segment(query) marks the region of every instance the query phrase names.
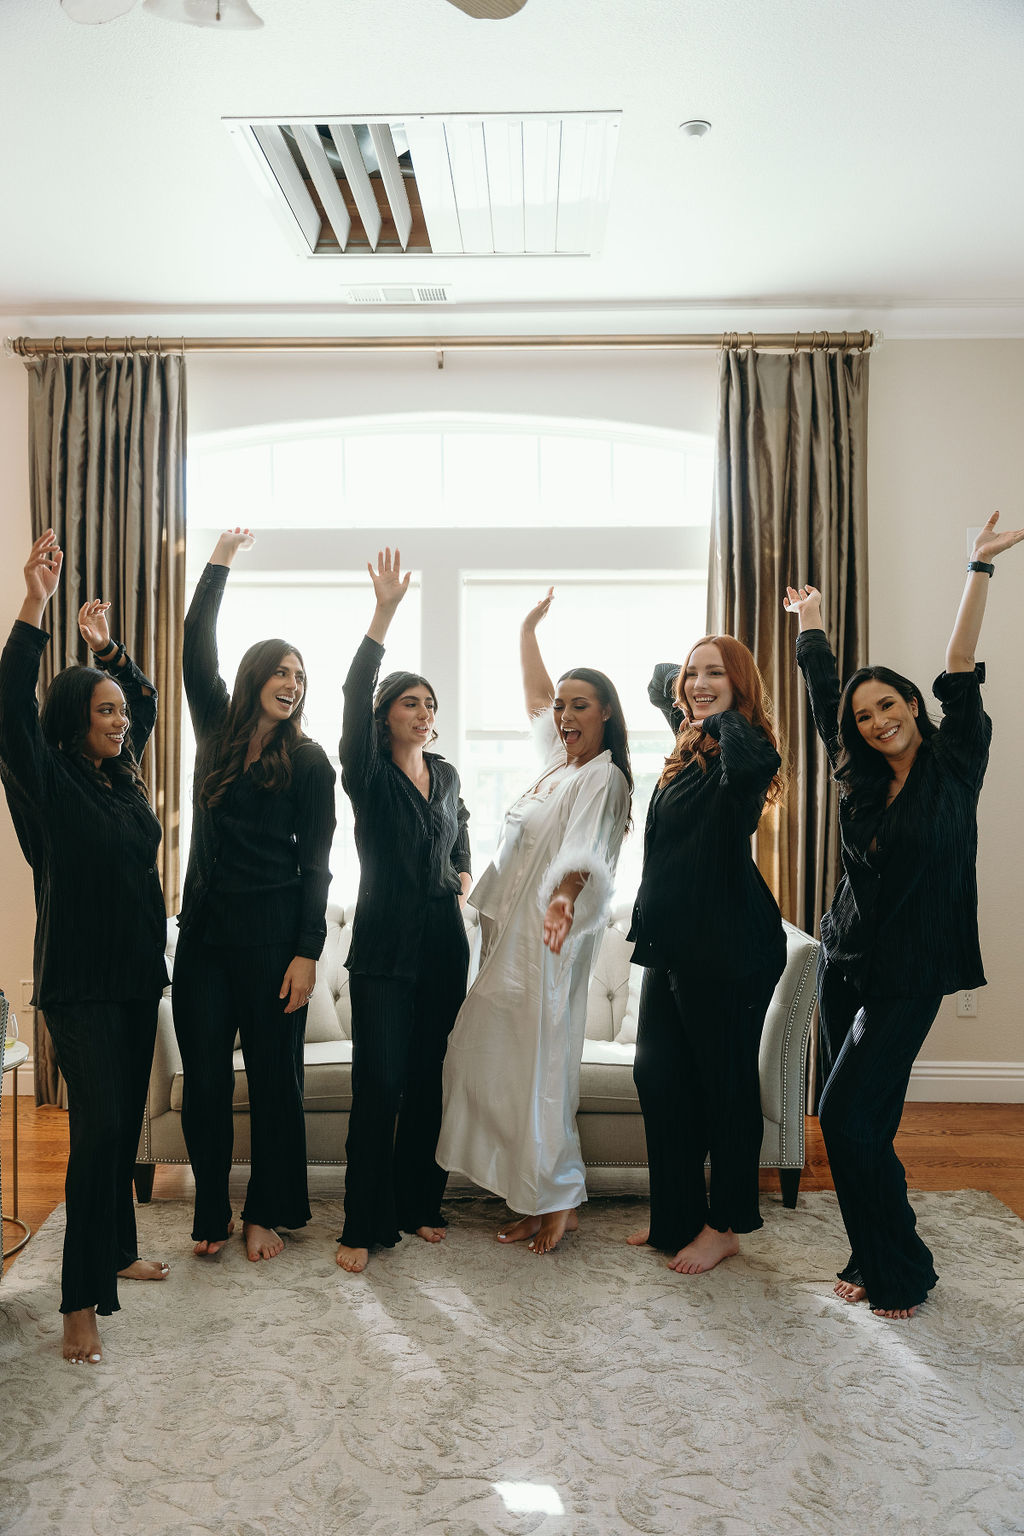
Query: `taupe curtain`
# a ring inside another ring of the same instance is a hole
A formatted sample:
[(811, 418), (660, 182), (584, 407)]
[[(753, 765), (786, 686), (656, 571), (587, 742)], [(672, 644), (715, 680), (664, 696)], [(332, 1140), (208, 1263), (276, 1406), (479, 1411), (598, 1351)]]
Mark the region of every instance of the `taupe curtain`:
[[(67, 664), (89, 659), (77, 628), (77, 612), (85, 600), (99, 596), (110, 601), (109, 628), (159, 690), (159, 723), (141, 763), (153, 806), (162, 824), (161, 875), (169, 912), (177, 909), (179, 878), (178, 832), (180, 797), (181, 635), (184, 615), (186, 386), (184, 356), (130, 355), (29, 358), (30, 488), (34, 537), (52, 525), (65, 554), (61, 584), (46, 613), (53, 641), (43, 659), (43, 684)], [(37, 1103), (59, 1103), (61, 1089), (46, 1025), (38, 1016), (34, 1044)]]
[(813, 934), (829, 903), (838, 874), (839, 847), (836, 802), (825, 756), (814, 731), (794, 655), (797, 621), (782, 610), (785, 586), (811, 583), (823, 592), (823, 617), (842, 678), (867, 660), (867, 501), (866, 484), (868, 356), (857, 352), (762, 353), (752, 350), (724, 351), (721, 359), (716, 477), (708, 604), (708, 631), (735, 635), (752, 650), (772, 698), (791, 780), (785, 802), (763, 818), (756, 840), (756, 859), (786, 918)]

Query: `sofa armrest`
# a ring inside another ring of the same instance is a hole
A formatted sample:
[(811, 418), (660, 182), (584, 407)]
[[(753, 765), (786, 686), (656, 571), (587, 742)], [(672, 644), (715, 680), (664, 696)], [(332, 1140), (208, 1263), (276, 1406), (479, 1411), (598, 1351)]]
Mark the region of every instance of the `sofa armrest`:
[(174, 1030), (169, 988), (160, 1000), (156, 1036), (147, 1103), (148, 1113), (154, 1117), (169, 1111), (171, 1102), (171, 1087), (174, 1077), (181, 1069), (181, 1059)]
[(811, 1027), (817, 1000), (816, 972), (819, 943), (809, 935), (786, 922), (787, 962), (768, 1010), (761, 1041), (759, 1063), (763, 1114), (766, 1121), (779, 1127), (778, 1162), (783, 1165), (801, 1166), (803, 1162), (806, 1059)]

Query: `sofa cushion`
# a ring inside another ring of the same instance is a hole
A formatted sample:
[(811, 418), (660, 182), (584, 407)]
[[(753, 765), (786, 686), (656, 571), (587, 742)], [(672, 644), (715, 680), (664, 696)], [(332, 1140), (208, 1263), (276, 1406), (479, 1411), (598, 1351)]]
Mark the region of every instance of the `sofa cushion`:
[(611, 1040), (585, 1040), (581, 1071), (579, 1111), (584, 1112), (638, 1114), (639, 1108), (633, 1077), (634, 1048)]
[[(307, 1111), (348, 1111), (351, 1105), (351, 1068), (352, 1046), (350, 1040), (336, 1039), (319, 1042), (307, 1042), (304, 1052), (304, 1106)], [(247, 1111), (249, 1107), (247, 1082), (242, 1054), (237, 1048), (232, 1056), (235, 1078), (232, 1104), (234, 1112)], [(170, 1108), (180, 1113), (182, 1100), (183, 1073), (178, 1069), (171, 1083)]]

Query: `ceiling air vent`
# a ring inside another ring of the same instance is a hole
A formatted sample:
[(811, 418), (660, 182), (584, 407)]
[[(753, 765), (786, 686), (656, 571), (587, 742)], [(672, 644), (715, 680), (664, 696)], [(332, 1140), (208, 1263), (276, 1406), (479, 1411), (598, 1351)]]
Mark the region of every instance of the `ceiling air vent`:
[(402, 305), (452, 302), (448, 288), (437, 286), (360, 286), (347, 289), (347, 301), (354, 304), (381, 304)]
[(373, 254), (463, 256), (589, 255), (599, 249), (606, 219), (620, 113), (598, 112), (560, 115), (417, 116), (396, 120), (227, 120), (227, 127), (249, 154), (300, 252), (318, 258)]

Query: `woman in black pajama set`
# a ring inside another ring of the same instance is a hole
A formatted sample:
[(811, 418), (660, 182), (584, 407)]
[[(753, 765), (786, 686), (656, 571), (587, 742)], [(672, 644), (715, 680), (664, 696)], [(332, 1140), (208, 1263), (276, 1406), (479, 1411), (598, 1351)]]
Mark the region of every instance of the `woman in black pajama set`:
[[(758, 1192), (759, 1155), (763, 1131), (758, 1064), (763, 1021), (785, 963), (786, 947), (779, 909), (751, 857), (750, 840), (767, 802), (781, 794), (780, 762), (761, 679), (748, 648), (728, 635), (698, 641), (683, 666), (660, 665), (648, 691), (678, 736), (651, 802), (646, 825), (643, 874), (629, 937), (635, 940), (633, 962), (647, 967), (642, 985), (634, 1072), (647, 1138), (651, 1202), (650, 1227), (627, 1239), (674, 1254), (668, 1266), (680, 1273), (702, 1273), (739, 1250), (738, 1235), (761, 1228)], [(705, 1160), (710, 1153), (710, 1191), (706, 1191)]]
[(440, 1206), (448, 1176), (435, 1160), (442, 1111), (442, 1066), (449, 1036), (466, 991), (469, 950), (461, 911), (470, 885), (468, 818), (455, 768), (440, 755), (423, 750), (432, 740), (436, 698), (425, 678), (406, 672), (391, 673), (376, 686), (387, 630), (408, 585), (397, 550), (379, 553), (377, 570), (368, 565), (377, 600), (372, 622), (353, 659), (344, 686), (343, 732), (339, 749), (343, 785), (353, 804), (360, 877), (349, 958), (353, 1050), (352, 1103), (346, 1148), (345, 1221), (336, 1256), (339, 1266), (352, 1273), (365, 1269), (371, 1246), (395, 1246), (404, 1230), (434, 1243), (445, 1236)]
[(0, 659), (0, 771), (20, 844), (32, 868), (37, 910), (33, 1004), (43, 1010), (68, 1092), (70, 1138), (61, 1306), (64, 1322), (64, 1357), (76, 1363), (100, 1361), (102, 1352), (95, 1317), (118, 1311), (117, 1278), (163, 1279), (168, 1266), (139, 1258), (131, 1184), (152, 1060), (159, 1000), (167, 979), (164, 963), (166, 920), (156, 861), (162, 832), (138, 777), (137, 762), (155, 726), (157, 698), (153, 687), (108, 634), (105, 602), (86, 602), (79, 614), (79, 630), (94, 653), (95, 667), (69, 667), (54, 677), (39, 715), (36, 704), (39, 663), (50, 636), (40, 627), (47, 603), (57, 589), (63, 557), (51, 529), (36, 540), (25, 568), (26, 598)]
[(301, 733), (306, 680), (301, 656), (289, 642), (273, 638), (250, 647), (241, 661), (231, 696), (218, 672), (216, 621), (231, 561), (253, 541), (246, 529), (222, 535), (200, 579), (185, 622), (183, 664), (185, 690), (197, 740), (193, 829), (173, 977), (174, 1022), (184, 1069), (182, 1124), (196, 1185), (193, 1237), (196, 1255), (216, 1254), (233, 1229), (229, 1184), (233, 1139), (233, 1043), (237, 1031), (245, 1064), (251, 1131), (250, 1177), (241, 1217), (250, 1260), (274, 1258), (284, 1246), (276, 1228), (299, 1229), (309, 1221), (303, 1086), (303, 1047), (308, 1001), (315, 983), (316, 962), (325, 943), (329, 856), (335, 824), (334, 772), (322, 748)]
[(996, 514), (979, 534), (946, 657), (946, 669), (932, 686), (944, 716), (938, 729), (927, 716), (920, 691), (907, 679), (883, 667), (860, 668), (840, 691), (835, 662), (821, 623), (821, 595), (813, 588), (787, 589), (787, 608), (799, 615), (797, 657), (808, 691), (814, 722), (839, 782), (842, 873), (830, 910), (822, 920), (819, 989), (823, 1065), (827, 1074), (818, 1112), (833, 1179), (852, 1252), (834, 1290), (846, 1302), (867, 1299), (875, 1314), (890, 1318), (910, 1318), (937, 1281), (931, 1253), (918, 1234), (902, 1165), (893, 1149), (913, 1062), (947, 993), (984, 984), (977, 923), (977, 802), (988, 759), (991, 725), (980, 700), (984, 669), (974, 658), (995, 556), (1024, 538), (1024, 531), (996, 534)]

